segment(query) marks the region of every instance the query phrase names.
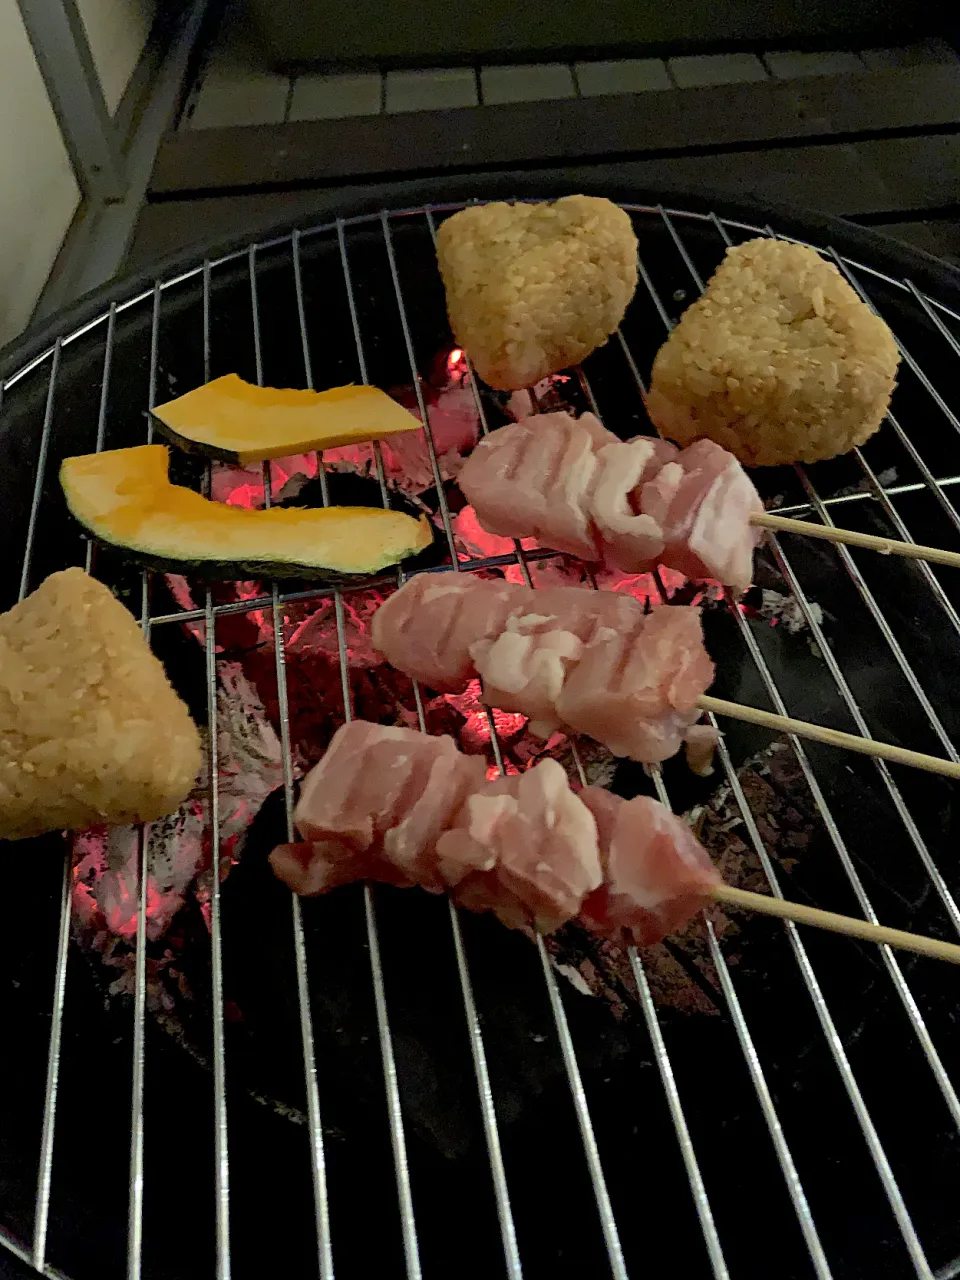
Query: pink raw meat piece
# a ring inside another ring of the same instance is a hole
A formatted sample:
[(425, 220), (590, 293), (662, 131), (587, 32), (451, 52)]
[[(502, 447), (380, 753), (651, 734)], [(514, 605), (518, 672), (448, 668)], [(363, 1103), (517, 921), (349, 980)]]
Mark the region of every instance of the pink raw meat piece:
[(463, 755), (451, 737), (429, 740), (444, 743), (444, 749), (435, 755), (419, 792), (391, 828), (384, 833), (382, 844), (384, 860), (414, 882), (433, 892), (442, 892), (446, 885), (437, 870), (436, 844), (451, 819), (469, 795), (483, 786), (486, 778), (486, 762), (482, 757)]
[(641, 485), (640, 508), (662, 527), (664, 544), (661, 562), (693, 579), (712, 578), (740, 593), (753, 581), (753, 554), (763, 531), (750, 525), (750, 517), (765, 510), (758, 493), (735, 456), (712, 441), (700, 440), (680, 452), (674, 461), (662, 467), (654, 478)]
[(557, 705), (558, 720), (575, 731), (594, 737), (616, 754), (649, 763), (665, 760), (679, 750), (684, 734), (700, 715), (697, 702), (714, 678), (714, 668), (704, 648), (699, 613), (693, 606), (662, 607), (643, 619), (629, 632), (601, 626), (584, 646), (578, 662), (568, 672)]
[(367, 798), (355, 787), (361, 776), (357, 765), (364, 757), (367, 750), (377, 739), (378, 726), (359, 720), (341, 726), (334, 735), (322, 759), (305, 778), (295, 812), (295, 825), (305, 841), (321, 840), (332, 835), (357, 851), (368, 849), (373, 839), (374, 825)]
[(622, 443), (590, 413), (576, 419), (564, 412), (528, 417), (494, 432), (479, 443), (457, 477), (460, 488), (473, 506), (482, 528), (493, 535), (534, 538), (543, 545), (593, 561), (599, 558), (628, 572), (645, 572), (656, 563), (664, 544), (658, 524), (635, 506), (634, 491), (677, 453), (675, 446), (655, 438), (641, 437)]
[(504, 630), (494, 639), (476, 642), (470, 650), (490, 704), (507, 711), (518, 711), (530, 717), (530, 731), (544, 738), (563, 723), (556, 710), (568, 671), (581, 659), (584, 642), (590, 640), (600, 626), (618, 631), (629, 630), (643, 623), (643, 607), (631, 596), (608, 592), (589, 592), (579, 587), (562, 587), (530, 592), (506, 621)]
[(423, 792), (435, 759), (445, 754), (460, 756), (452, 739), (441, 737), (432, 738), (409, 729), (375, 725), (355, 720), (337, 730), (323, 758), (306, 777), (294, 816), (298, 831), (306, 841), (333, 840), (359, 852), (378, 847), (385, 833), (400, 821)]
[(435, 842), (467, 795), (484, 783), (485, 765), (481, 758), (464, 756), (450, 737), (431, 737), (412, 730), (354, 721), (339, 728), (322, 760), (306, 778), (295, 813), (296, 826), (305, 844), (283, 846), (271, 856), (276, 873), (293, 887), (294, 880), (304, 886), (296, 891), (318, 893), (358, 878), (370, 878), (401, 885), (419, 884), (436, 892), (444, 888), (435, 871)]
[(496, 639), (478, 642), (471, 646), (471, 654), (483, 682), (484, 698), (487, 703), (502, 710), (520, 712), (530, 719), (529, 729), (537, 736), (546, 738), (559, 724), (556, 707), (569, 667), (578, 660), (583, 648), (582, 642), (574, 633), (557, 627), (556, 619), (534, 614), (507, 619), (504, 630)]
[(597, 452), (597, 468), (590, 498), (590, 512), (599, 535), (604, 562), (630, 573), (646, 572), (656, 565), (664, 549), (661, 526), (653, 517), (637, 510), (634, 500), (635, 490), (677, 452), (673, 445), (655, 439), (640, 437), (628, 442), (608, 443)]
[(642, 796), (626, 802), (598, 787), (586, 787), (579, 795), (594, 816), (598, 826), (604, 884), (586, 899), (579, 918), (586, 926), (603, 936), (617, 940), (623, 929), (637, 946), (650, 946), (675, 932), (710, 899), (710, 890), (722, 882), (706, 851), (686, 825), (656, 800)]
[(712, 725), (696, 723), (689, 727), (684, 736), (685, 755), (688, 766), (695, 774), (706, 777), (714, 773), (714, 757), (720, 738), (719, 730)]
[(571, 790), (565, 773), (557, 762), (548, 758), (523, 774), (504, 777), (491, 782), (468, 798), (449, 830), (438, 841), (439, 868), (456, 902), (474, 911), (492, 910), (506, 926), (549, 933), (577, 914), (585, 897), (602, 883), (596, 826), (589, 810)]
[(479, 639), (498, 634), (518, 593), (522, 596), (524, 588), (501, 580), (487, 581), (467, 574), (443, 573), (426, 573), (416, 575), (390, 596), (374, 614), (371, 631), (373, 644), (393, 666), (434, 689), (445, 692), (461, 692), (476, 673), (468, 647)]
[(313, 837), (303, 843), (279, 845), (269, 857), (275, 874), (299, 895), (312, 896), (356, 880), (372, 879), (404, 887), (417, 884), (433, 892), (449, 891), (457, 903), (473, 911), (492, 911), (508, 927), (549, 933), (576, 916), (602, 936), (649, 946), (680, 927), (708, 898), (721, 879), (690, 829), (656, 801), (645, 797), (625, 801), (596, 786), (574, 793), (560, 764), (547, 758), (525, 773), (483, 782), (484, 761), (462, 755), (451, 740), (359, 721), (339, 729), (325, 757), (308, 778), (297, 812), (298, 827)]
[(507, 619), (512, 613), (522, 608), (531, 591), (526, 586), (497, 579), (488, 581), (476, 579), (474, 575), (463, 575), (473, 578), (472, 590), (468, 587), (464, 592), (461, 608), (456, 615), (446, 641), (458, 655), (466, 655), (463, 666), (469, 665), (469, 680), (475, 676), (476, 672), (470, 648), (477, 640), (497, 635), (503, 630)]
[(540, 616), (554, 619), (557, 626), (571, 632), (584, 641), (589, 640), (599, 625), (622, 629), (637, 625), (644, 616), (643, 605), (633, 597), (625, 593), (606, 591), (596, 591), (580, 586), (560, 586), (541, 589), (522, 588), (523, 596), (516, 598), (509, 616), (518, 619), (527, 616)]
[(382, 861), (375, 850), (357, 851), (345, 843), (332, 840), (322, 840), (279, 845), (270, 855), (269, 860), (274, 874), (294, 892), (301, 896), (316, 896), (348, 884), (368, 879), (391, 883), (401, 887), (411, 887), (413, 882)]
[(600, 444), (617, 442), (591, 414), (578, 420), (563, 412), (529, 417), (494, 431), (479, 443), (458, 474), (458, 485), (476, 511), (481, 527), (489, 533), (519, 538), (534, 537), (543, 545), (594, 561), (598, 556), (596, 537), (589, 518), (588, 497), (596, 468), (596, 451)]
[(463, 690), (471, 676), (479, 673), (492, 706), (530, 716), (534, 732), (547, 732), (556, 726), (591, 735), (618, 754), (646, 762), (661, 761), (678, 751), (686, 730), (698, 719), (697, 701), (712, 681), (715, 670), (704, 648), (698, 610), (677, 605), (656, 610), (647, 618), (639, 601), (623, 592), (594, 592), (574, 586), (535, 591), (515, 584), (493, 584), (465, 576), (431, 590), (415, 580), (402, 587), (374, 617), (374, 642), (392, 664), (438, 689)]
[(579, 797), (589, 808), (597, 825), (598, 839), (602, 868), (606, 866), (608, 851), (613, 838), (620, 809), (625, 802), (623, 798), (603, 787), (595, 785), (589, 785), (580, 789)]
[(752, 581), (752, 555), (760, 536), (749, 520), (764, 509), (758, 493), (735, 457), (713, 441), (701, 440), (679, 452), (673, 444), (650, 436), (621, 442), (590, 413), (576, 419), (565, 412), (528, 417), (498, 430), (479, 443), (457, 478), (483, 529), (498, 536), (536, 538), (541, 544), (631, 573), (647, 572), (659, 562), (693, 579), (716, 579), (739, 592)]

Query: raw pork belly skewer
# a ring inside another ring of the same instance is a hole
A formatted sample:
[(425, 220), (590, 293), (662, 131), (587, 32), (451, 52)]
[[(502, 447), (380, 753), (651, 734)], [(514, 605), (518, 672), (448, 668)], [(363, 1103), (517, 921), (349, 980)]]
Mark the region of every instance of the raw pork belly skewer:
[(672, 757), (701, 713), (697, 702), (714, 677), (714, 669), (703, 645), (699, 611), (691, 607), (659, 608), (648, 616), (634, 596), (569, 587), (539, 590), (464, 574), (422, 574), (410, 579), (375, 612), (371, 641), (393, 666), (435, 689), (460, 692), (474, 676), (481, 676), (489, 705), (529, 716), (533, 732), (546, 737), (555, 729), (591, 735), (617, 753), (647, 763)]
[(372, 643), (394, 667), (436, 690), (460, 693), (476, 675), (483, 680), (485, 698), (491, 706), (529, 716), (531, 731), (542, 736), (555, 729), (592, 736), (616, 754), (652, 764), (675, 754), (704, 711), (960, 779), (960, 763), (709, 696), (705, 692), (715, 673), (704, 646), (698, 609), (687, 606), (661, 606), (647, 616), (638, 600), (626, 594), (565, 587), (539, 590), (464, 573), (421, 573), (409, 579), (374, 613)]
[(710, 900), (761, 911), (960, 963), (960, 947), (726, 886), (688, 826), (649, 796), (625, 801), (595, 786), (574, 794), (560, 765), (548, 758), (523, 774), (484, 782), (485, 760), (461, 754), (451, 738), (354, 721), (339, 728), (324, 757), (306, 778), (294, 818), (304, 842), (279, 846), (269, 857), (275, 874), (298, 894), (312, 896), (361, 878), (449, 893), (458, 904), (476, 912), (492, 911), (506, 926), (549, 933), (575, 917), (602, 936), (648, 947), (675, 931)]
[(763, 503), (737, 459), (713, 441), (700, 441), (681, 451), (663, 439), (640, 437), (623, 443), (588, 412), (578, 419), (564, 412), (535, 415), (492, 432), (478, 444), (458, 474), (457, 482), (485, 531), (506, 536), (536, 538), (544, 545), (632, 573), (646, 572), (661, 563), (694, 579), (714, 578), (740, 592), (750, 585), (753, 575), (753, 553), (760, 534), (750, 526), (750, 517), (763, 512)]
[(458, 474), (457, 481), (487, 533), (519, 538), (533, 537), (545, 546), (631, 573), (647, 572), (660, 563), (695, 579), (714, 579), (740, 593), (752, 583), (752, 556), (764, 527), (960, 567), (960, 554), (765, 513), (759, 494), (734, 455), (711, 440), (700, 440), (681, 450), (659, 438), (638, 437), (623, 443), (588, 412), (577, 419), (564, 411), (532, 416), (492, 432), (478, 444)]

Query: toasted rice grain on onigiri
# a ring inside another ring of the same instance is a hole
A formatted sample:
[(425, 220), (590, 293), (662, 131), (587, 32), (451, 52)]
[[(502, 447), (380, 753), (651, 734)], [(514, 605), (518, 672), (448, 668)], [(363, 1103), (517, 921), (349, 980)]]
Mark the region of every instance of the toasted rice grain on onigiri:
[(192, 789), (202, 761), (198, 731), (128, 610), (101, 584), (76, 567), (49, 576), (35, 592), (0, 617), (0, 838), (17, 839), (52, 830), (156, 820), (174, 811)]
[(576, 363), (605, 342), (617, 328), (637, 284), (637, 243), (629, 216), (607, 199), (575, 195), (544, 204), (511, 204), (500, 202), (466, 208), (445, 221), (437, 234), (437, 253), (452, 331), (486, 383), (498, 389), (513, 390), (532, 386), (540, 379)]
[(702, 296), (689, 307), (655, 359), (648, 401), (649, 415), (662, 434), (683, 445), (703, 436), (715, 440), (748, 466), (811, 462), (836, 456), (862, 443), (878, 429), (889, 404), (898, 364), (896, 343), (888, 327), (858, 296), (836, 268), (808, 247), (763, 237), (730, 248)]

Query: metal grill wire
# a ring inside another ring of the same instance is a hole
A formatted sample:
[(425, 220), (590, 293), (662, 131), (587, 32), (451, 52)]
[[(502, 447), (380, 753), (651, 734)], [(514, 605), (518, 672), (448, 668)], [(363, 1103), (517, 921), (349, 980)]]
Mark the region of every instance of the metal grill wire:
[[(361, 380), (370, 380), (352, 276), (349, 245), (353, 229), (379, 223), (401, 331), (439, 495), (442, 526), (454, 572), (515, 562), (531, 586), (529, 563), (549, 553), (523, 552), (465, 563), (458, 555), (423, 394), (397, 259), (396, 226), (422, 218), (432, 236), (448, 205), (351, 220), (247, 249), (251, 326), (258, 382), (264, 383), (258, 286), (259, 254), (290, 244), (306, 387), (315, 385), (299, 254), (303, 237), (322, 231), (335, 233)], [(147, 303), (151, 308), (148, 406), (156, 402), (161, 305), (166, 292), (203, 274), (203, 376), (210, 377), (211, 273), (234, 256), (155, 284), (69, 336), (7, 381), (7, 392), (32, 370), (48, 365), (48, 389), (20, 577), (20, 599), (28, 592), (63, 348), (102, 323), (105, 330), (100, 406), (93, 448), (103, 447), (118, 312)], [(352, 716), (342, 593), (335, 589), (282, 593), (274, 582), (268, 595), (215, 607), (209, 590), (203, 609), (150, 616), (149, 576), (142, 575), (140, 623), (149, 639), (152, 628), (191, 620), (203, 622), (209, 723), (216, 717), (216, 626), (219, 617), (265, 607), (272, 614), (288, 837), (293, 838), (293, 777), (282, 621), (285, 604), (333, 596), (345, 719)], [(902, 1240), (910, 1274), (933, 1279), (931, 1269), (799, 930), (786, 921), (782, 929)], [(230, 1196), (219, 871), (220, 823), (216, 734), (212, 734), (207, 809), (216, 869), (211, 906), (216, 1246), (217, 1280), (231, 1274)], [(708, 924), (708, 942), (731, 1024), (815, 1275), (823, 1280), (831, 1269), (722, 946)], [(514, 1280), (524, 1274), (498, 1127), (497, 1107), (458, 912), (449, 904), (449, 922), (501, 1237), (504, 1274)], [(46, 1259), (71, 906), (71, 863), (69, 849), (64, 863), (33, 1241), (29, 1248), (4, 1232), (0, 1242), (41, 1274), (56, 1275)], [(402, 1236), (405, 1274), (411, 1280), (421, 1276), (416, 1217), (378, 931), (375, 889), (364, 888), (364, 912)], [(622, 1280), (628, 1273), (564, 1003), (547, 949), (537, 941), (540, 966), (592, 1189), (610, 1276)], [(730, 1275), (661, 1022), (640, 954), (629, 953), (640, 1003), (713, 1276)], [(334, 1276), (334, 1251), (324, 1155), (324, 1135), (311, 1012), (307, 949), (299, 900), (293, 896), (291, 906), (315, 1213), (317, 1274), (324, 1280)], [(147, 837), (138, 832), (139, 900), (135, 981), (127, 1277), (138, 1280), (142, 1265), (146, 956)], [(958, 532), (960, 517), (947, 494), (960, 475), (936, 477), (899, 421), (891, 414), (887, 424), (912, 460), (920, 482), (884, 486), (859, 449), (853, 454), (866, 482), (863, 492), (822, 498), (804, 469), (796, 469), (806, 500), (783, 508), (832, 522), (832, 508), (872, 497), (898, 536), (911, 537), (893, 498), (926, 490)], [(848, 549), (835, 546), (836, 556), (949, 758), (960, 758), (921, 682)], [(899, 962), (885, 946), (882, 962), (954, 1128), (960, 1132), (960, 1102)], [(876, 920), (875, 911), (806, 748), (793, 737), (789, 744), (814, 798), (840, 866), (865, 917)], [(886, 763), (875, 761), (879, 777), (952, 928), (960, 934), (960, 911)], [(868, 724), (783, 548), (773, 537), (774, 555), (824, 659), (830, 677), (861, 734), (870, 733)], [(659, 218), (695, 290), (704, 284), (677, 224), (710, 221), (722, 244), (769, 230), (708, 216), (628, 205), (637, 218)], [(867, 278), (908, 294), (955, 356), (960, 350), (949, 324), (958, 318), (907, 282), (893, 279), (826, 249), (868, 303)], [(782, 888), (722, 737), (719, 759), (771, 892), (782, 897)], [(775, 711), (788, 709), (743, 613), (730, 601), (747, 664), (753, 665)], [(952, 429), (960, 433), (960, 422), (916, 361), (901, 345), (903, 360)], [(918, 569), (946, 622), (960, 635), (958, 615), (931, 566), (919, 563)], [(641, 284), (667, 332), (673, 323), (646, 264), (640, 259)], [(637, 360), (623, 332), (615, 341), (639, 395), (646, 395)], [(378, 444), (371, 446), (384, 506), (391, 501)], [(488, 710), (493, 758), (504, 769), (496, 725)], [(600, 414), (590, 381), (580, 372), (580, 389), (588, 404)], [(489, 428), (472, 371), (468, 375), (484, 433)], [(659, 799), (670, 804), (659, 768), (652, 777)], [(421, 728), (426, 728), (422, 698), (415, 686), (415, 709)], [(271, 501), (271, 466), (264, 465), (265, 497)], [(85, 565), (96, 568), (92, 546)], [(327, 501), (321, 456), (318, 471)]]

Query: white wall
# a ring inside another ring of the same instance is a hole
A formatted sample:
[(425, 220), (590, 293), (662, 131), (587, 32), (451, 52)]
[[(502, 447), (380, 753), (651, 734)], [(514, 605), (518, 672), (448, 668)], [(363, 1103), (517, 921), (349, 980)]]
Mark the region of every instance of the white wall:
[[(15, 337), (28, 323), (79, 203), (80, 193), (15, 0), (0, 0), (0, 245), (0, 347)], [(114, 112), (140, 55), (154, 14), (155, 0), (77, 0), (108, 106)]]
[(10, 340), (25, 327), (47, 278), (79, 200), (79, 190), (15, 0), (0, 0), (0, 174), (4, 175), (0, 188), (0, 344)]
[(139, 58), (155, 15), (156, 5), (155, 0), (75, 0), (86, 30), (92, 55), (101, 83), (108, 109), (112, 114), (116, 109)]

